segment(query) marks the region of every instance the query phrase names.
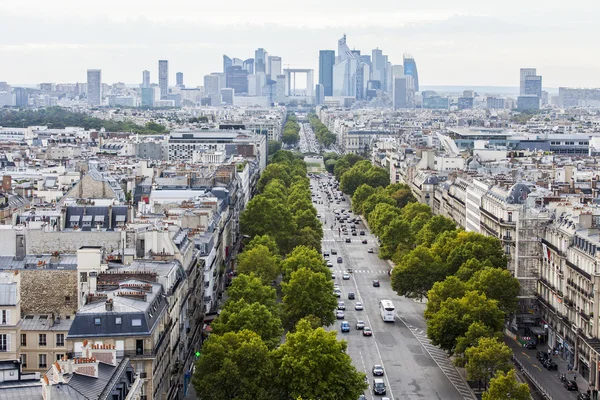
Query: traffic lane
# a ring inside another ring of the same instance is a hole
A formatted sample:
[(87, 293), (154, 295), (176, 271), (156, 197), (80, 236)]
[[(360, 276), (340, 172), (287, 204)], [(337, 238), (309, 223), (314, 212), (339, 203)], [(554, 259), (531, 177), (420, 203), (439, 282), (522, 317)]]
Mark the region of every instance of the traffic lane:
[[(373, 337), (364, 337), (360, 334), (356, 335), (349, 335), (349, 351), (352, 357), (363, 360), (369, 369), (376, 364), (384, 365), (390, 390), (394, 398), (411, 399), (464, 399), (458, 392), (408, 328), (399, 321), (393, 323), (383, 322), (379, 312), (379, 301), (383, 299), (397, 300), (397, 295), (384, 282), (389, 278), (386, 273), (375, 274), (359, 273), (353, 273), (350, 281), (344, 281), (342, 291), (347, 292), (353, 287), (358, 299), (363, 302), (364, 311), (352, 311), (354, 302), (345, 300), (346, 306), (350, 310), (345, 319), (361, 317), (373, 330)], [(381, 287), (373, 287), (372, 282), (374, 278), (382, 281)], [(365, 347), (364, 340), (376, 342), (374, 346)]]
[[(560, 373), (567, 373), (567, 370), (547, 371), (536, 358), (537, 350), (530, 350), (523, 347), (512, 339), (505, 337), (505, 342), (512, 350), (515, 357), (523, 366), (539, 383), (548, 393), (555, 397), (575, 400), (579, 392), (573, 391), (567, 391), (559, 378)], [(584, 387), (579, 387), (579, 391), (587, 391), (587, 385)], [(576, 381), (580, 385), (582, 380)]]

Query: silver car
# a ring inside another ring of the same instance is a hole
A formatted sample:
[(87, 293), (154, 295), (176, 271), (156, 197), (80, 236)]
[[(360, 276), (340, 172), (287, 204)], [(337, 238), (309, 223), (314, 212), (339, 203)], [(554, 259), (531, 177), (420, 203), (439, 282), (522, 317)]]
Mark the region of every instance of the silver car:
[(363, 304), (360, 302), (356, 302), (355, 305), (355, 310), (357, 311), (361, 311), (365, 308), (363, 308)]

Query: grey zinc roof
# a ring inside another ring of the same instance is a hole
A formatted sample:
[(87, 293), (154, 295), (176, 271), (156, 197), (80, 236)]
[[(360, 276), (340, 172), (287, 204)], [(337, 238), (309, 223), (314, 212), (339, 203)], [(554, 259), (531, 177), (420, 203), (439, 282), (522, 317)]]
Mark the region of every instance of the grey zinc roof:
[[(146, 300), (129, 298), (115, 295), (119, 292), (124, 292), (128, 289), (121, 289), (105, 291), (113, 301), (113, 311), (106, 311), (105, 301), (83, 305), (77, 313), (68, 333), (67, 338), (88, 337), (131, 336), (150, 335), (159, 318), (166, 309), (167, 303), (161, 284), (151, 282), (152, 292), (147, 294)], [(123, 284), (130, 284), (149, 283), (132, 279), (121, 282)], [(134, 326), (132, 320), (141, 320), (141, 324)], [(95, 325), (96, 317), (101, 319), (100, 325)], [(116, 324), (116, 317), (121, 317), (121, 324)]]
[(34, 331), (69, 331), (73, 321), (72, 319), (61, 318), (57, 323), (56, 319), (53, 325), (49, 316), (47, 319), (41, 318), (40, 319), (40, 315), (36, 315), (30, 318), (32, 316), (27, 316), (21, 319), (21, 330)]
[(0, 398), (4, 400), (43, 400), (41, 383), (38, 379), (33, 381), (8, 381), (0, 383)]

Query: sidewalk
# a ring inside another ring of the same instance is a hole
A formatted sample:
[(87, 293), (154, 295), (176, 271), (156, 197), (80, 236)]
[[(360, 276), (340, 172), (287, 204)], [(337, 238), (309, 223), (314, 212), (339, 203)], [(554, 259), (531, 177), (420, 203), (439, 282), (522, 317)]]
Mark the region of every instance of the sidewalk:
[(561, 373), (565, 373), (569, 379), (573, 379), (573, 372), (567, 372), (567, 364), (564, 360), (557, 356), (553, 356), (552, 359), (558, 366), (558, 371), (549, 371), (545, 369), (537, 359), (537, 351), (547, 351), (547, 348), (541, 346), (536, 350), (531, 350), (524, 347), (518, 342), (509, 337), (505, 336), (505, 342), (512, 350), (516, 359), (521, 363), (526, 374), (530, 376), (535, 383), (539, 385), (548, 396), (549, 399), (557, 400), (562, 399), (576, 399), (578, 394), (580, 392), (585, 393), (589, 387), (589, 383), (578, 374), (575, 380), (579, 388), (579, 392), (566, 390), (559, 378)]

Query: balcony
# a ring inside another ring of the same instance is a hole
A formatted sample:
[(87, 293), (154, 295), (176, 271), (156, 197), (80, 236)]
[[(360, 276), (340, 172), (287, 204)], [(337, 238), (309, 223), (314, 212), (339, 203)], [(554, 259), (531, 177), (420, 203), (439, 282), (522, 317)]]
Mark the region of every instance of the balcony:
[(590, 320), (590, 316), (582, 311), (580, 311), (579, 314), (583, 319), (589, 322)]

